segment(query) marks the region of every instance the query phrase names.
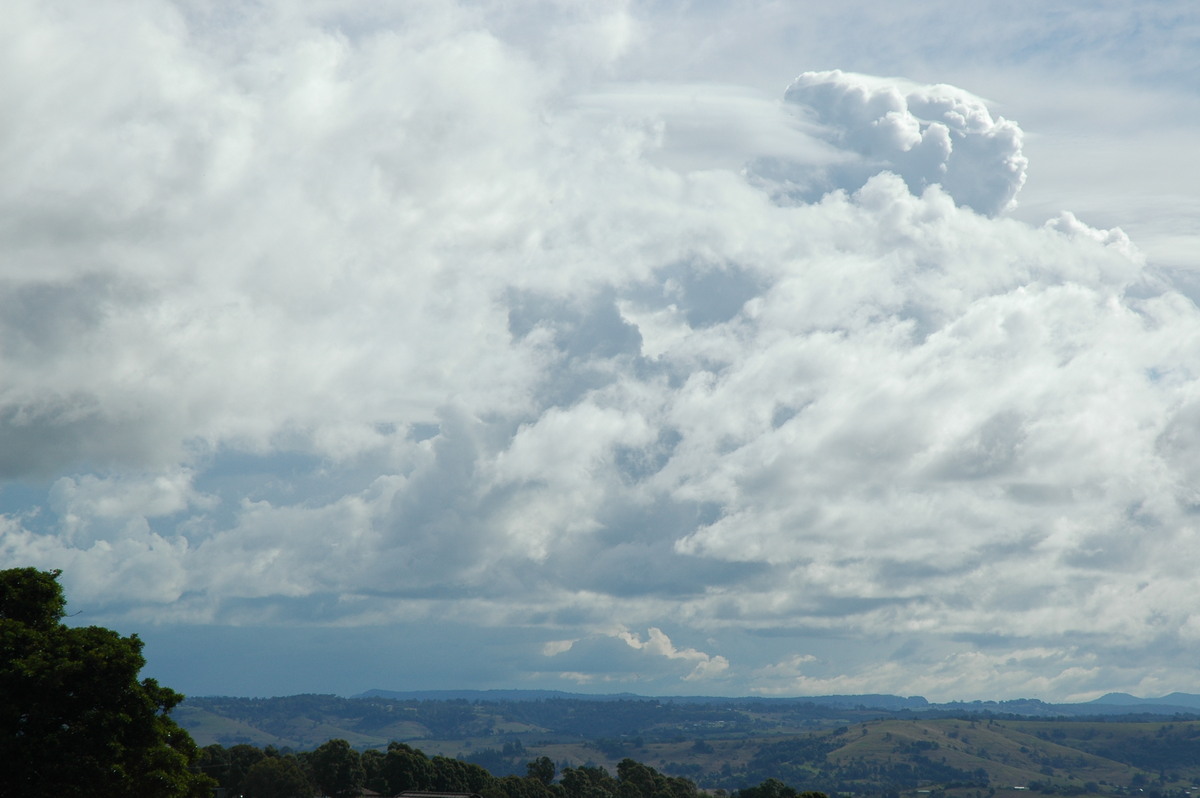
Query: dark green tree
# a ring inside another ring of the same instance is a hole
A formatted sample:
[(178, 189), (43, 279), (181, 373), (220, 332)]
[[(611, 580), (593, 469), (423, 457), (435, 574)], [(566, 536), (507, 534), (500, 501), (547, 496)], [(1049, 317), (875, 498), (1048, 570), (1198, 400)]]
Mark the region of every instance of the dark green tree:
[(617, 766), (619, 785), (617, 793), (618, 798), (696, 798), (698, 791), (695, 784), (686, 778), (667, 776), (646, 765), (626, 757)]
[(362, 752), (360, 759), (364, 774), (364, 786), (369, 789), (384, 794), (391, 794), (389, 788), (384, 767), (386, 760), (386, 755), (382, 751), (375, 749), (369, 749)]
[(243, 782), (250, 768), (266, 756), (263, 751), (254, 746), (246, 744), (237, 744), (227, 749), (219, 744), (212, 744), (201, 748), (197, 766), (205, 774), (217, 780), (218, 786), (225, 788), (230, 794), (237, 795), (243, 792)]
[(430, 761), (433, 767), (434, 774), (433, 789), (440, 791), (481, 793), (494, 782), (491, 774), (479, 765), (443, 756), (434, 756)]
[(406, 744), (394, 741), (389, 744), (383, 767), (383, 773), (387, 780), (389, 794), (396, 794), (406, 791), (414, 791), (429, 790), (433, 787), (435, 778), (433, 764), (423, 752)]
[(556, 768), (554, 763), (548, 756), (541, 756), (534, 760), (527, 763), (526, 769), (528, 778), (533, 779), (548, 787), (553, 781), (556, 774)]
[(825, 793), (813, 791), (799, 792), (794, 788), (774, 778), (768, 778), (756, 787), (751, 787), (739, 790), (735, 794), (735, 798), (827, 798)]
[(365, 776), (359, 753), (350, 747), (349, 743), (343, 739), (331, 739), (310, 753), (307, 758), (315, 782), (324, 795), (330, 798), (349, 798), (359, 795), (364, 784)]
[(492, 785), (480, 794), (485, 798), (558, 798), (559, 793), (552, 787), (546, 785), (536, 778), (524, 777), (511, 775), (494, 780)]
[(99, 627), (70, 628), (62, 623), (66, 601), (58, 581), (59, 571), (46, 572), (30, 568), (0, 570), (0, 760), (6, 771), (3, 780), (5, 794), (27, 798), (119, 797), (170, 798), (208, 795), (212, 781), (191, 767), (198, 755), (193, 741), (168, 715), (184, 697), (150, 679), (137, 679), (144, 662), (141, 640)]
[(249, 768), (242, 783), (244, 798), (309, 798), (315, 794), (312, 784), (294, 756), (282, 756), (280, 757), (265, 757)]
[(636, 798), (651, 798), (656, 794), (657, 782), (661, 781), (661, 777), (656, 779), (657, 773), (647, 766), (629, 758), (625, 758), (617, 764), (618, 779), (621, 783), (619, 794)]
[(574, 768), (568, 767), (562, 770), (560, 782), (562, 792), (565, 798), (614, 798), (618, 793), (619, 783), (611, 777), (605, 768), (585, 765)]
[(59, 626), (65, 610), (65, 598), (57, 579), (62, 571), (43, 572), (33, 568), (19, 568), (0, 571), (0, 621), (11, 621), (35, 631), (46, 632)]

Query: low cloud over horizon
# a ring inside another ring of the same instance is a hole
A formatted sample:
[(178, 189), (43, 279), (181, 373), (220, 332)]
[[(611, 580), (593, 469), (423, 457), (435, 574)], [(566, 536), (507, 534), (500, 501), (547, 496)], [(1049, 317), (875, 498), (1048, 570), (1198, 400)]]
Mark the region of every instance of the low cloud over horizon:
[(1195, 279), (1168, 233), (1146, 248), (1124, 231), (1061, 207), (1034, 221), (1020, 214), (1023, 187), (1036, 183), (1035, 132), (968, 87), (835, 69), (798, 69), (772, 98), (753, 86), (654, 72), (652, 54), (667, 11), (637, 5), (528, 3), (532, 29), (509, 6), (418, 2), (386, 13), (366, 4), (235, 4), (217, 14), (185, 1), (64, 6), (21, 1), (1, 38), (0, 96), (11, 111), (0, 152), (0, 567), (60, 568), (76, 622), (108, 624), (146, 638), (153, 674), (187, 693), (269, 694), (387, 689), (527, 687), (664, 694), (916, 693), (933, 699), (1038, 697), (1053, 700), (1189, 689), (1199, 641), (1200, 322)]

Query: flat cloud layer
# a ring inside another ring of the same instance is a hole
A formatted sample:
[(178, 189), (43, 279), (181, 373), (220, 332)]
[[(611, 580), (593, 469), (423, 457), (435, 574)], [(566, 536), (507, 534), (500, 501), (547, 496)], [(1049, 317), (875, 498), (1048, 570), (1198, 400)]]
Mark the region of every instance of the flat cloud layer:
[[(700, 133), (690, 156), (644, 87), (595, 89), (613, 62), (637, 42), (637, 19), (621, 7), (553, 13), (537, 50), (504, 35), (500, 10), (419, 3), (405, 11), (247, 6), (219, 14), (149, 1), (81, 7), (18, 1), (0, 35), (0, 97), (11, 118), (0, 137), (0, 460), (0, 564), (62, 568), (73, 608), (132, 631), (204, 629), (205, 645), (250, 645), (237, 627), (291, 629), (316, 639), (363, 627), (421, 642), (457, 629), (496, 670), (471, 676), (481, 685), (634, 685), (639, 691), (792, 694), (862, 692), (997, 697), (1178, 689), (1200, 633), (1195, 516), (1200, 505), (1200, 311), (1117, 230), (1095, 230), (1066, 212), (1039, 227), (1004, 216), (1025, 180), (1022, 130), (964, 90), (837, 72), (804, 72), (769, 113), (721, 89), (705, 100), (765, 116), (740, 124), (748, 168), (699, 167), (715, 138)], [(437, 659), (401, 673), (407, 684), (436, 686)]]

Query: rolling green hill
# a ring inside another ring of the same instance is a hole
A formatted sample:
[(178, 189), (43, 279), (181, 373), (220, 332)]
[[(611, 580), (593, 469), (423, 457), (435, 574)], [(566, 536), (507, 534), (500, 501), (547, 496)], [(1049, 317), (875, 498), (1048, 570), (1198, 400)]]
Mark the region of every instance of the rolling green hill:
[(774, 778), (801, 790), (888, 796), (979, 798), (1029, 798), (1030, 793), (1073, 795), (1128, 795), (1149, 798), (1187, 798), (1200, 784), (1200, 721), (1167, 719), (1139, 722), (1116, 719), (1030, 719), (982, 714), (950, 716), (789, 703), (679, 703), (650, 699), (505, 701), (354, 699), (312, 695), (273, 699), (206, 698), (189, 700), (175, 714), (200, 745), (245, 743), (304, 751), (333, 738), (347, 739), (355, 748), (383, 748), (391, 740), (407, 742), (429, 753), (457, 757), (483, 765), (495, 775), (524, 774), (525, 762), (546, 755), (561, 766), (598, 765), (611, 770), (627, 756), (672, 775), (686, 776), (708, 790), (737, 790)]

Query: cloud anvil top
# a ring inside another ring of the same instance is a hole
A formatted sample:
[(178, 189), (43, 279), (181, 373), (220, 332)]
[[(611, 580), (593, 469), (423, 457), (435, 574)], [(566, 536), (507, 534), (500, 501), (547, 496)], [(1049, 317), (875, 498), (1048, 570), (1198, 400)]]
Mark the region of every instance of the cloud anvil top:
[[(1022, 24), (987, 13), (963, 28), (964, 41), (993, 29), (992, 75), (969, 71), (962, 53), (924, 51), (934, 25), (905, 52), (848, 46), (849, 16), (751, 2), (758, 16), (671, 4), (433, 3), (382, 11), (361, 3), (231, 4), (219, 13), (185, 1), (74, 6), (18, 0), (0, 40), (0, 99), (12, 112), (0, 144), (0, 566), (57, 569), (82, 623), (107, 623), (145, 638), (150, 670), (187, 693), (356, 692), (378, 684), (416, 689), (514, 687), (727, 695), (907, 694), (1078, 699), (1116, 690), (1154, 695), (1188, 687), (1200, 628), (1196, 510), (1200, 503), (1200, 284), (1180, 256), (1200, 209), (1193, 196), (1150, 225), (1145, 201), (1071, 208), (1066, 140), (1052, 125), (1035, 74), (1076, 85), (1110, 40), (1066, 36), (1087, 18), (1033, 10)], [(1153, 116), (1168, 80), (1132, 51), (1111, 92)], [(875, 37), (896, 22), (882, 4), (858, 2)], [(1039, 21), (1063, 34), (1035, 50), (1017, 45)], [(1177, 111), (1200, 120), (1194, 87), (1178, 90)], [(754, 71), (739, 72), (752, 33), (762, 40)], [(266, 651), (299, 665), (284, 670), (253, 665)], [(1197, 19), (1187, 4), (1161, 3), (1174, 22)], [(1174, 53), (1152, 25), (1137, 40)], [(768, 24), (809, 46), (796, 49), (767, 34)], [(803, 68), (843, 57), (844, 70)], [(348, 645), (372, 655), (345, 662)]]

